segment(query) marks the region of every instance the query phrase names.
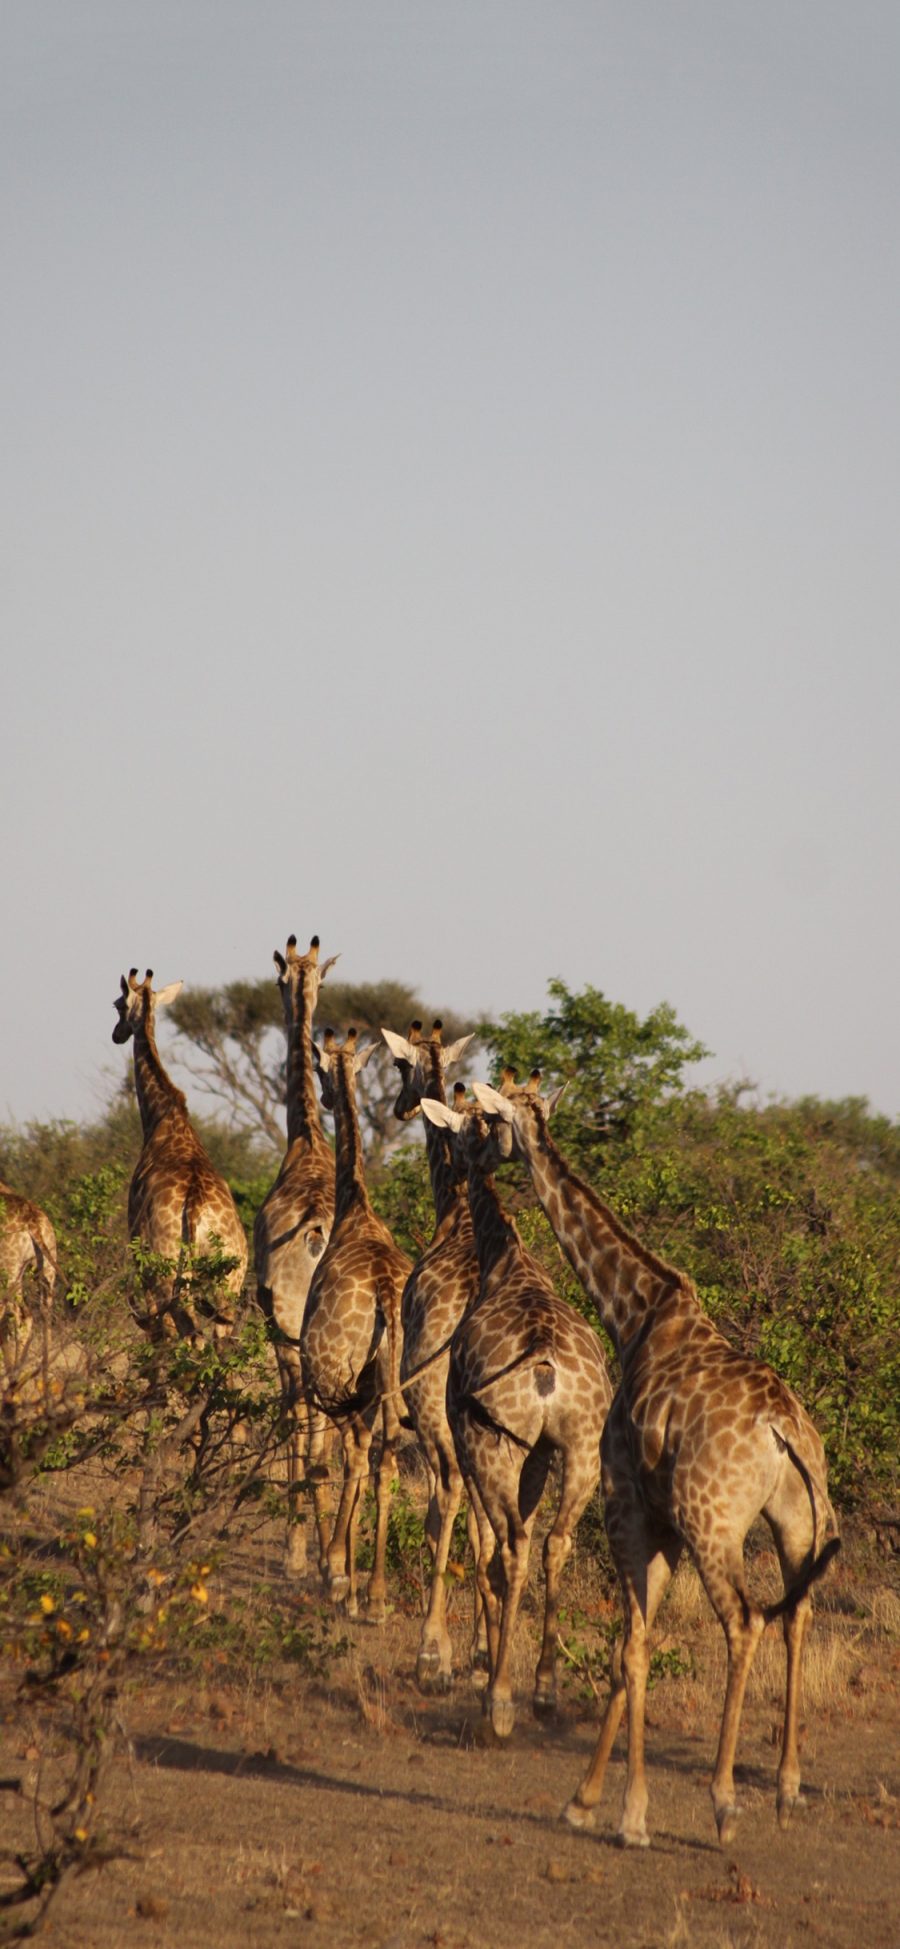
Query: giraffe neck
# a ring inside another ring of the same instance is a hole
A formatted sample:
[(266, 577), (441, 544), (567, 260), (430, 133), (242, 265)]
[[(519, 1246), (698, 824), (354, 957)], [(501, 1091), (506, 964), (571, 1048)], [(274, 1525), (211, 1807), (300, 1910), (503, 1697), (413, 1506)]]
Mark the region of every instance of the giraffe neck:
[[(464, 1194), (462, 1182), (453, 1170), (451, 1134), (425, 1119), (426, 1148), (437, 1226), (441, 1226), (459, 1204)], [(429, 1065), (430, 1073), (422, 1089), (421, 1096), (446, 1104), (446, 1098), (443, 1076), (439, 1056), (434, 1054)]]
[(492, 1178), (485, 1175), (470, 1157), (468, 1169), (468, 1195), (479, 1265), (483, 1281), (512, 1246), (520, 1246), (519, 1236), (514, 1225), (504, 1212)]
[(573, 1173), (545, 1129), (535, 1130), (530, 1123), (516, 1126), (537, 1195), (573, 1269), (587, 1290), (622, 1361), (648, 1319), (679, 1287), (691, 1307), (698, 1303), (685, 1277), (647, 1250), (626, 1230), (594, 1192)]
[(365, 1178), (363, 1157), (353, 1082), (348, 1079), (343, 1061), (337, 1061), (334, 1080), (335, 1163), (335, 1226), (356, 1203), (370, 1208)]
[(286, 1091), (288, 1144), (302, 1138), (314, 1147), (325, 1142), (319, 1114), (311, 1051), (313, 1018), (316, 998), (306, 980), (302, 978), (299, 997), (291, 996), (286, 1012), (287, 1046)]
[(134, 1035), (134, 1069), (135, 1085), (145, 1142), (162, 1119), (174, 1109), (186, 1116), (187, 1108), (185, 1096), (172, 1082), (165, 1070), (159, 1057), (152, 1026), (147, 1022), (136, 1029)]

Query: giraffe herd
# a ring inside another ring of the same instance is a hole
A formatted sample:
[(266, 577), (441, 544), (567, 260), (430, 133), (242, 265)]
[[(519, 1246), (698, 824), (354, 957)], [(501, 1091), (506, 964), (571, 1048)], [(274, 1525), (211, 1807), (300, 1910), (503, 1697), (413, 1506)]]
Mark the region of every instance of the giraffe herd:
[[(402, 1429), (411, 1430), (427, 1463), (432, 1581), (416, 1662), (420, 1687), (447, 1690), (454, 1676), (445, 1597), (452, 1532), (464, 1490), (475, 1569), (471, 1672), (495, 1736), (506, 1739), (515, 1723), (509, 1659), (536, 1517), (555, 1463), (555, 1511), (543, 1542), (544, 1622), (532, 1703), (539, 1714), (554, 1709), (560, 1583), (576, 1525), (601, 1481), (606, 1525), (624, 1602), (624, 1631), (594, 1758), (565, 1812), (574, 1827), (591, 1822), (622, 1713), (627, 1710), (627, 1770), (619, 1837), (623, 1845), (647, 1846), (644, 1726), (650, 1627), (682, 1553), (688, 1550), (727, 1640), (727, 1681), (711, 1794), (720, 1842), (730, 1841), (737, 1816), (733, 1771), (743, 1698), (756, 1647), (768, 1622), (781, 1618), (787, 1654), (786, 1707), (777, 1782), (777, 1818), (784, 1827), (800, 1797), (798, 1723), (801, 1662), (813, 1586), (840, 1545), (820, 1438), (797, 1398), (769, 1367), (737, 1353), (704, 1314), (690, 1279), (645, 1248), (568, 1165), (548, 1131), (555, 1098), (541, 1097), (538, 1071), (521, 1087), (507, 1070), (499, 1087), (456, 1085), (449, 1105), (445, 1078), (472, 1038), (444, 1046), (441, 1025), (382, 1031), (401, 1079), (395, 1114), (404, 1122), (422, 1114), (435, 1213), (433, 1240), (412, 1266), (368, 1198), (355, 1083), (376, 1045), (312, 1033), (320, 986), (336, 956), (320, 963), (318, 938), (300, 955), (294, 935), (275, 957), (287, 1042), (287, 1150), (253, 1235), (257, 1291), (273, 1343), (288, 1434), (287, 1573), (306, 1572), (305, 1476), (318, 1526), (319, 1570), (332, 1599), (353, 1617), (359, 1609), (356, 1537), (363, 1484), (374, 1461), (376, 1534), (363, 1614), (374, 1625), (386, 1618), (385, 1558), (392, 1473)], [(150, 1258), (144, 1327), (152, 1337), (228, 1333), (248, 1262), (245, 1235), (228, 1186), (209, 1160), (157, 1052), (154, 1015), (180, 991), (180, 982), (157, 992), (132, 969), (116, 1001), (115, 1043), (131, 1041), (144, 1144), (129, 1188), (128, 1231)], [(611, 1379), (599, 1338), (529, 1253), (493, 1182), (497, 1167), (512, 1156), (523, 1160), (554, 1232), (612, 1341), (620, 1370)], [(0, 1279), (7, 1287), (0, 1338), (25, 1330), (24, 1276), (31, 1267), (43, 1307), (49, 1308), (57, 1259), (53, 1232), (41, 1210), (0, 1183)], [(761, 1605), (746, 1590), (743, 1543), (758, 1516), (771, 1528), (785, 1588), (779, 1602)], [(218, 1248), (229, 1269), (211, 1304), (191, 1277), (196, 1256)], [(325, 1502), (326, 1448), (333, 1427), (340, 1437), (344, 1477), (334, 1518)], [(315, 1082), (336, 1129), (333, 1153), (322, 1126)]]

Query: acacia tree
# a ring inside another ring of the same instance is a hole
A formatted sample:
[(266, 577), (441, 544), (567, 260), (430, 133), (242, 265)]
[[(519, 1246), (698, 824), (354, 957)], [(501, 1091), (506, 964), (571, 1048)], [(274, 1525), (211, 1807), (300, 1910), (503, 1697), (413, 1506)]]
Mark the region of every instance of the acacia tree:
[(508, 1065), (522, 1082), (534, 1067), (541, 1069), (544, 1087), (568, 1084), (553, 1124), (561, 1145), (580, 1172), (593, 1179), (600, 1171), (610, 1146), (633, 1140), (639, 1128), (664, 1101), (684, 1090), (684, 1070), (710, 1053), (678, 1020), (670, 1005), (662, 1002), (643, 1019), (590, 985), (574, 994), (560, 978), (549, 982), (550, 1006), (542, 1015), (537, 1012), (505, 1014), (497, 1024), (481, 1023), (478, 1034), (494, 1058), (495, 1072)]
[[(274, 979), (232, 982), (221, 987), (184, 989), (168, 1012), (169, 1052), (173, 1060), (218, 1104), (233, 1127), (263, 1138), (278, 1151), (284, 1147), (285, 1049), (281, 1001)], [(377, 1043), (376, 1054), (359, 1077), (359, 1107), (370, 1167), (377, 1170), (396, 1131), (391, 1113), (397, 1092), (396, 1071), (379, 1034), (383, 1025), (405, 1033), (414, 1018), (428, 1026), (439, 1015), (448, 1040), (469, 1033), (475, 1025), (454, 1011), (429, 1008), (409, 985), (390, 980), (355, 985), (328, 979), (320, 997), (319, 1020), (342, 1034), (351, 1026), (370, 1033)]]

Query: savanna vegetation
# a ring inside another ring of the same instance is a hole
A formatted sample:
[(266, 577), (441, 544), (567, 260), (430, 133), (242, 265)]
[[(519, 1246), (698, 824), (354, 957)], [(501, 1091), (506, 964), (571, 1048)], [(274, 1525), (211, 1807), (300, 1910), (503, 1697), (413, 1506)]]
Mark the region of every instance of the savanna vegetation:
[[(281, 1508), (279, 1397), (262, 1321), (248, 1290), (233, 1339), (216, 1344), (150, 1343), (137, 1325), (152, 1264), (126, 1237), (127, 1186), (141, 1140), (129, 1066), (106, 1112), (90, 1124), (48, 1123), (0, 1129), (0, 1177), (44, 1206), (57, 1232), (60, 1276), (50, 1318), (42, 1317), (25, 1351), (8, 1338), (0, 1345), (1, 1643), (44, 1760), (34, 1790), (33, 1843), (4, 1866), (0, 1903), (14, 1932), (31, 1929), (69, 1876), (102, 1859), (109, 1842), (98, 1816), (102, 1775), (114, 1742), (123, 1692), (155, 1660), (171, 1667), (220, 1656), (245, 1667), (274, 1656), (308, 1672), (324, 1669), (340, 1642), (340, 1628), (314, 1593), (284, 1606), (271, 1594), (210, 1605), (210, 1582), (247, 1537)], [(761, 1103), (747, 1085), (706, 1092), (690, 1087), (690, 1066), (706, 1052), (664, 1004), (642, 1019), (591, 987), (578, 994), (552, 981), (546, 1010), (473, 1024), (444, 1008), (447, 1039), (477, 1028), (469, 1072), (485, 1077), (540, 1068), (544, 1086), (568, 1085), (553, 1120), (558, 1143), (575, 1167), (644, 1241), (690, 1273), (709, 1312), (737, 1346), (772, 1363), (799, 1393), (826, 1441), (834, 1501), (886, 1544), (896, 1539), (898, 1424), (900, 1417), (900, 1130), (860, 1100)], [(277, 988), (267, 980), (181, 996), (174, 1006), (166, 1059), (186, 1072), (197, 1129), (232, 1186), (247, 1231), (276, 1171), (283, 1142), (283, 1042)], [(385, 1050), (366, 1070), (361, 1112), (374, 1199), (405, 1249), (416, 1256), (431, 1236), (433, 1216), (423, 1145), (392, 1119), (397, 1074)], [(399, 983), (352, 988), (330, 980), (318, 1014), (336, 1027), (399, 1028), (437, 1013)], [(506, 1189), (526, 1239), (573, 1305), (590, 1312), (523, 1175), (511, 1169)], [(402, 1490), (394, 1522), (393, 1568), (417, 1592), (410, 1566), (422, 1552), (421, 1519)], [(214, 1289), (224, 1269), (212, 1259), (198, 1270)]]

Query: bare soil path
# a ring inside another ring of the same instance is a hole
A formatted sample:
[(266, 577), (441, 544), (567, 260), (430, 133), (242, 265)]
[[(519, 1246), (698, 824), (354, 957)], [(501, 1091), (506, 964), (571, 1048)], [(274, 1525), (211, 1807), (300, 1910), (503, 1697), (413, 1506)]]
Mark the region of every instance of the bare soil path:
[[(678, 1627), (692, 1649), (694, 1676), (664, 1679), (651, 1692), (648, 1739), (653, 1846), (623, 1853), (614, 1842), (625, 1769), (618, 1748), (593, 1833), (574, 1834), (558, 1818), (591, 1753), (596, 1727), (590, 1710), (570, 1695), (550, 1725), (533, 1720), (527, 1704), (528, 1646), (522, 1658), (522, 1703), (515, 1732), (506, 1747), (482, 1743), (479, 1703), (464, 1679), (449, 1700), (423, 1701), (413, 1682), (417, 1620), (397, 1614), (380, 1632), (349, 1625), (350, 1648), (323, 1682), (283, 1673), (236, 1685), (224, 1666), (188, 1677), (160, 1678), (124, 1703), (129, 1741), (106, 1775), (104, 1815), (132, 1854), (66, 1885), (41, 1935), (49, 1949), (204, 1949), (208, 1946), (403, 1949), (565, 1949), (565, 1945), (624, 1944), (633, 1949), (675, 1949), (684, 1944), (783, 1949), (822, 1943), (849, 1949), (894, 1949), (900, 1941), (900, 1727), (895, 1598), (892, 1630), (864, 1636), (856, 1619), (838, 1613), (817, 1621), (826, 1660), (812, 1673), (804, 1739), (806, 1809), (782, 1835), (774, 1813), (779, 1650), (777, 1641), (747, 1706), (737, 1779), (744, 1812), (736, 1843), (723, 1852), (717, 1845), (708, 1788), (721, 1694), (721, 1659), (715, 1627), (697, 1616)], [(30, 1764), (11, 1686), (0, 1726), (0, 1776), (8, 1782)], [(0, 1790), (0, 1815), (10, 1828), (25, 1821), (22, 1796)]]

